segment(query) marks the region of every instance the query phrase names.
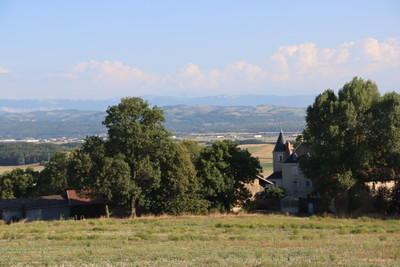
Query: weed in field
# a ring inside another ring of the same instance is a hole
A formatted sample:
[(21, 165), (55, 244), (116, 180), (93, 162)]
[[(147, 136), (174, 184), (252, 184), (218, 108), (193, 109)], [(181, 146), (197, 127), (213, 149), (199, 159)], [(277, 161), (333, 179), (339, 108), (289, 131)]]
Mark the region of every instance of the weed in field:
[(140, 238), (140, 240), (151, 240), (153, 238), (152, 235), (140, 232), (137, 233), (136, 234), (135, 232), (134, 237)]
[(265, 251), (258, 249), (256, 249), (255, 252), (255, 258), (259, 259), (263, 259), (264, 257)]
[(326, 240), (328, 237), (329, 236), (325, 233), (319, 233), (319, 236), (320, 240)]
[(382, 228), (375, 228), (374, 231), (376, 233), (386, 233), (386, 230)]
[(338, 230), (338, 234), (342, 235), (346, 235), (350, 233), (349, 229), (345, 228), (341, 228)]
[(335, 254), (330, 254), (329, 256), (329, 260), (333, 262), (336, 262), (337, 258), (337, 255)]
[(314, 236), (312, 235), (303, 235), (302, 238), (304, 240), (313, 240), (314, 238)]
[(394, 253), (393, 258), (393, 259), (398, 260), (400, 260), (400, 249), (399, 249)]

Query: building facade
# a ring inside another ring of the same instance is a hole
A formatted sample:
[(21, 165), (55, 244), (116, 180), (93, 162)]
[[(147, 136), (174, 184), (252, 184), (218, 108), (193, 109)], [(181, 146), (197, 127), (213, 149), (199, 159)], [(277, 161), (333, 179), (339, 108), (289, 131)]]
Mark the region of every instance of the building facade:
[[(282, 211), (295, 212), (304, 211), (313, 213), (315, 211), (317, 199), (313, 194), (313, 186), (312, 181), (303, 175), (299, 167), (299, 161), (302, 157), (306, 157), (310, 156), (310, 148), (307, 144), (302, 143), (294, 149), (292, 147), (288, 140), (287, 142), (282, 130), (279, 135), (273, 151), (273, 173), (266, 178), (275, 185), (281, 188), (285, 191), (285, 198), (283, 201), (289, 203), (288, 205), (282, 204)], [(292, 204), (296, 202), (298, 204)]]

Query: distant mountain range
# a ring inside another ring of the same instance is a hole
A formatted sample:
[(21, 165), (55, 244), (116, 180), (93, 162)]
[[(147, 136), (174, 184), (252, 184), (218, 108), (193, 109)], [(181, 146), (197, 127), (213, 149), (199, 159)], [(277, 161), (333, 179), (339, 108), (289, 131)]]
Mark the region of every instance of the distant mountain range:
[[(279, 131), (281, 127), (286, 131), (302, 131), (305, 124), (305, 108), (296, 108), (271, 105), (247, 106), (222, 106), (200, 105), (172, 105), (162, 107), (166, 120), (165, 125), (168, 130), (177, 135), (181, 134), (196, 133), (221, 133), (225, 132), (238, 133), (249, 132), (253, 133), (260, 132), (272, 132)], [(6, 112), (0, 115), (0, 139), (23, 139), (28, 137), (41, 139), (67, 137), (69, 138), (84, 137), (88, 135), (97, 135), (106, 133), (106, 129), (101, 123), (106, 115), (105, 111), (70, 110), (39, 111), (14, 113)]]
[[(304, 108), (313, 103), (315, 96), (311, 95), (280, 96), (272, 95), (239, 95), (235, 96), (223, 95), (203, 97), (182, 97), (156, 96), (146, 95), (148, 96), (140, 96), (152, 105), (156, 105), (160, 107), (176, 105), (197, 105), (220, 106), (248, 106), (271, 105), (291, 107)], [(66, 99), (36, 100), (29, 99), (21, 100), (14, 100), (0, 99), (0, 113), (15, 112), (52, 111), (50, 110), (68, 110), (72, 109), (86, 111), (105, 111), (108, 106), (116, 104), (120, 102), (120, 99), (97, 100), (78, 100)]]

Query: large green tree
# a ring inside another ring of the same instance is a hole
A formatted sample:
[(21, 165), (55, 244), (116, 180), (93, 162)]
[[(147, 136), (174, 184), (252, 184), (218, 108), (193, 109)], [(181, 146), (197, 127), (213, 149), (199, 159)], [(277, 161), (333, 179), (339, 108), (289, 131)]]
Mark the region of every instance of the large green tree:
[(202, 181), (197, 175), (194, 164), (191, 161), (191, 154), (183, 143), (175, 143), (171, 142), (164, 147), (164, 156), (161, 160), (161, 176), (160, 187), (152, 193), (152, 198), (151, 212), (158, 214), (165, 213), (177, 215), (185, 213), (198, 214), (205, 214), (210, 203), (204, 199), (201, 191), (202, 185)]
[(165, 146), (171, 142), (170, 138), (171, 134), (166, 130), (162, 123), (165, 121), (162, 110), (155, 106), (151, 108), (147, 101), (140, 98), (130, 97), (122, 99), (118, 105), (112, 106), (107, 109), (107, 114), (103, 123), (107, 127), (108, 131), (109, 141), (107, 142), (108, 150), (111, 155), (122, 154), (125, 161), (129, 165), (131, 173), (131, 190), (129, 195), (132, 215), (135, 215), (137, 207), (141, 207), (148, 208), (151, 203), (148, 197), (152, 191), (156, 190), (160, 185), (162, 175), (161, 170), (161, 162), (164, 157)]
[(80, 190), (87, 190), (94, 195), (101, 195), (107, 200), (111, 200), (121, 205), (130, 206), (131, 195), (135, 194), (135, 190), (138, 190), (131, 179), (131, 173), (129, 165), (124, 160), (124, 155), (119, 153), (114, 155), (109, 155), (106, 150), (106, 143), (100, 138), (96, 136), (91, 136), (86, 138), (80, 149), (72, 151), (68, 168), (69, 184), (72, 188)]
[(196, 166), (197, 171), (203, 182), (203, 196), (211, 203), (211, 208), (215, 208), (223, 212), (229, 211), (237, 205), (243, 204), (251, 195), (250, 191), (245, 186), (246, 183), (252, 183), (262, 171), (259, 161), (255, 158), (246, 150), (239, 148), (236, 143), (230, 141), (214, 142), (211, 148), (205, 148), (201, 153)]
[(395, 166), (399, 166), (399, 157), (392, 157), (397, 155), (400, 148), (398, 138), (400, 133), (399, 120), (399, 96), (395, 93), (389, 93), (382, 97), (379, 92), (376, 84), (368, 79), (368, 81), (355, 77), (351, 82), (347, 83), (339, 90), (338, 95), (329, 89), (317, 96), (314, 103), (307, 108), (306, 120), (307, 124), (303, 134), (304, 141), (312, 143), (313, 153), (312, 157), (303, 158), (300, 162), (300, 167), (305, 175), (312, 179), (316, 191), (329, 200), (334, 199), (338, 194), (349, 193), (350, 199), (362, 191), (366, 179), (380, 179), (389, 178), (387, 174), (397, 170)]

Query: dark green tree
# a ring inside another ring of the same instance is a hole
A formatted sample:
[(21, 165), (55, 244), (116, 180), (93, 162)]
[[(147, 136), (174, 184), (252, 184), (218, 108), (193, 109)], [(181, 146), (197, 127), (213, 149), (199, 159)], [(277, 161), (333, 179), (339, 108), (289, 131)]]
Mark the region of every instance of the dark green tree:
[(186, 146), (181, 143), (176, 143), (170, 142), (165, 148), (164, 157), (161, 161), (161, 176), (160, 187), (153, 192), (153, 203), (151, 206), (151, 212), (158, 214), (165, 213), (176, 215), (185, 213), (198, 214), (205, 214), (210, 203), (201, 196), (201, 180), (197, 177), (194, 165), (191, 161), (192, 154), (187, 150)]
[(252, 157), (248, 150), (244, 150), (238, 147), (236, 143), (230, 141), (214, 142), (211, 148), (207, 148), (202, 151), (196, 167), (199, 176), (202, 180), (203, 186), (203, 195), (211, 204), (211, 208), (216, 208), (223, 212), (229, 211), (237, 205), (243, 204), (251, 195), (250, 191), (244, 187), (246, 183), (252, 183), (260, 173), (262, 169), (257, 158)]
[(140, 98), (122, 98), (120, 104), (107, 108), (107, 114), (103, 123), (108, 129), (109, 140), (107, 144), (110, 155), (116, 155), (120, 153), (124, 156), (124, 161), (129, 165), (131, 173), (131, 190), (129, 195), (130, 201), (130, 210), (133, 217), (136, 213), (136, 208), (140, 207), (147, 208), (150, 206), (149, 194), (160, 186), (161, 178), (161, 160), (166, 155), (163, 155), (164, 147), (171, 142), (170, 137), (171, 135), (162, 124), (165, 120), (163, 116), (163, 111), (156, 106), (150, 107), (147, 101)]
[(25, 198), (35, 196), (35, 186), (38, 180), (39, 172), (35, 171), (31, 168), (28, 168), (25, 170), (17, 168), (9, 172), (4, 173), (0, 178), (0, 198), (4, 199), (15, 198)]
[[(394, 157), (398, 152), (400, 148), (398, 139), (399, 135), (399, 96), (395, 93), (387, 94), (382, 98), (375, 83), (369, 80), (365, 81), (356, 77), (350, 82), (346, 84), (339, 91), (337, 96), (332, 90), (327, 90), (315, 98), (315, 102), (307, 110), (306, 120), (307, 124), (303, 134), (304, 141), (312, 143), (313, 153), (312, 157), (304, 157), (300, 162), (300, 167), (305, 175), (313, 180), (313, 184), (317, 192), (329, 202), (339, 194), (348, 193), (351, 200), (364, 190), (364, 185), (366, 178), (377, 179), (377, 172), (384, 176), (388, 177), (386, 171), (390, 169), (392, 173), (399, 164), (398, 158)], [(393, 154), (387, 152), (392, 150)], [(391, 168), (387, 168), (390, 164)]]
[(47, 195), (60, 194), (64, 193), (69, 188), (68, 183), (68, 177), (67, 172), (68, 168), (69, 160), (68, 154), (66, 152), (58, 151), (51, 157), (49, 162), (45, 166), (45, 167), (40, 173), (40, 177), (37, 185), (38, 189), (40, 195)]
[(79, 190), (86, 190), (90, 192), (94, 195), (101, 195), (107, 200), (112, 200), (116, 203), (123, 205), (129, 205), (130, 194), (135, 190), (133, 183), (132, 185), (129, 165), (124, 161), (124, 157), (121, 153), (113, 156), (107, 156), (105, 145), (106, 143), (100, 138), (96, 136), (92, 136), (86, 138), (80, 149), (72, 151), (68, 168), (69, 183), (70, 187)]
[(181, 141), (182, 146), (184, 146), (188, 152), (190, 157), (191, 162), (194, 164), (197, 162), (204, 147), (200, 146), (197, 141), (189, 140), (186, 139)]

